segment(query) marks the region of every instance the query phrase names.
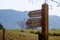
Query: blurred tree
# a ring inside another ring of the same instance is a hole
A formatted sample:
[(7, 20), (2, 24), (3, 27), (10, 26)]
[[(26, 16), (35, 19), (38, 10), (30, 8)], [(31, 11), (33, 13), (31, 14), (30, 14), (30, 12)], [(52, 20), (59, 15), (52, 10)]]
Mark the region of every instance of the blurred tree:
[(0, 29), (3, 29), (3, 26), (0, 22)]

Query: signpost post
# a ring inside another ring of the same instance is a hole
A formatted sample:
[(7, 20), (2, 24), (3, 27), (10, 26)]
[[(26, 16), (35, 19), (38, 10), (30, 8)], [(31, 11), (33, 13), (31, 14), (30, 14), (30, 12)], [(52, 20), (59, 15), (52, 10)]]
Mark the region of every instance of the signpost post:
[[(30, 11), (29, 14), (28, 14), (31, 19), (28, 19), (27, 24), (29, 27), (29, 28), (33, 28), (41, 26), (42, 28), (42, 40), (48, 40), (48, 4), (46, 3), (45, 2), (42, 6), (42, 10), (40, 10)], [(39, 17), (40, 18), (33, 18), (35, 17)], [(40, 17), (40, 16), (41, 16), (42, 17)], [(40, 40), (40, 39), (39, 38), (39, 40)]]
[(48, 40), (48, 4), (44, 3), (42, 6), (42, 40)]

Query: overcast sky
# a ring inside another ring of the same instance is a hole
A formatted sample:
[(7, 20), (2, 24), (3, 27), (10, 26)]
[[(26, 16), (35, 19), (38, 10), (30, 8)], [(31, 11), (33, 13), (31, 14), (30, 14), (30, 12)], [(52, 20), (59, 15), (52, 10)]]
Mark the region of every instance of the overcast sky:
[[(33, 0), (33, 2), (32, 4), (32, 0), (0, 0), (0, 9), (13, 9), (19, 11), (27, 11), (34, 10), (41, 9), (41, 6), (44, 2), (44, 0)], [(57, 4), (57, 3), (50, 0), (47, 1), (47, 2), (49, 5), (49, 15), (55, 15), (60, 16), (60, 6), (58, 7), (56, 6), (60, 4)], [(56, 2), (60, 3), (60, 0), (57, 0), (59, 1), (55, 0), (53, 1), (58, 1)]]

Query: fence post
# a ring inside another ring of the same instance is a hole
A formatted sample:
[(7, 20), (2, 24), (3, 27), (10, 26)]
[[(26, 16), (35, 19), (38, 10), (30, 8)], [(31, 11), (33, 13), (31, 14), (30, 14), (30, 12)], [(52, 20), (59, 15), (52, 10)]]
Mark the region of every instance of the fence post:
[(38, 40), (42, 40), (42, 33), (39, 33), (38, 36)]
[(5, 29), (3, 27), (3, 40), (5, 40)]
[(45, 2), (42, 6), (42, 40), (48, 40), (48, 4), (46, 3)]

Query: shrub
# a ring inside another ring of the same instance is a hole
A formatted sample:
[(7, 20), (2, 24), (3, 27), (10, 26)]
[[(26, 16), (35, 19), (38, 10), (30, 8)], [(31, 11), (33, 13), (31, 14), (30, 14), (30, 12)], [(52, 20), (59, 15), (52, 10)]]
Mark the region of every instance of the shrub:
[(53, 33), (49, 33), (50, 36), (53, 36), (55, 34)]
[(60, 36), (60, 33), (49, 33), (50, 36)]
[(60, 34), (58, 33), (54, 33), (54, 36), (60, 36)]
[(35, 32), (31, 30), (30, 33), (34, 33)]
[(36, 31), (35, 34), (40, 34), (40, 31)]
[(21, 30), (21, 32), (24, 32), (24, 30)]

